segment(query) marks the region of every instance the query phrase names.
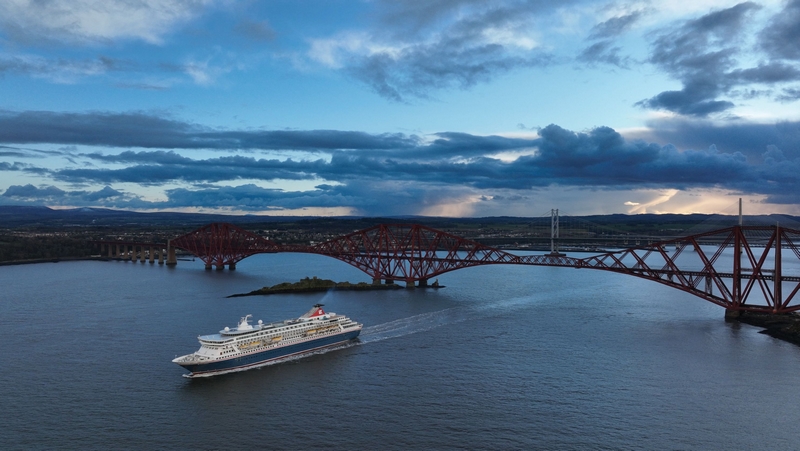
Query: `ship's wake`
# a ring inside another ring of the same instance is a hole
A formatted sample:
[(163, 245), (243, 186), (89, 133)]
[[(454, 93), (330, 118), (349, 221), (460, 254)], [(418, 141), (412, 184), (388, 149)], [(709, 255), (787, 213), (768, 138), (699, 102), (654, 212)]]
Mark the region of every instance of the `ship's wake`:
[(529, 296), (498, 301), (486, 304), (464, 307), (455, 307), (394, 320), (389, 322), (363, 328), (359, 338), (360, 344), (375, 342), (431, 330), (442, 326), (460, 323), (465, 321), (497, 316), (509, 311), (533, 302), (534, 298)]

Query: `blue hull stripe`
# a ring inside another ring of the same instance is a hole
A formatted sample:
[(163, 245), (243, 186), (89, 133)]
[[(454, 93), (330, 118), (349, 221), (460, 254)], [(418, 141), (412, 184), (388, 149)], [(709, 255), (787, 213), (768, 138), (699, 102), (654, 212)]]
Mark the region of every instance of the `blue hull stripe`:
[(360, 329), (342, 334), (324, 337), (314, 340), (299, 343), (261, 352), (223, 360), (200, 364), (194, 364), (180, 365), (189, 370), (193, 375), (205, 373), (232, 370), (260, 364), (285, 357), (301, 354), (325, 347), (336, 345), (354, 339), (359, 335)]

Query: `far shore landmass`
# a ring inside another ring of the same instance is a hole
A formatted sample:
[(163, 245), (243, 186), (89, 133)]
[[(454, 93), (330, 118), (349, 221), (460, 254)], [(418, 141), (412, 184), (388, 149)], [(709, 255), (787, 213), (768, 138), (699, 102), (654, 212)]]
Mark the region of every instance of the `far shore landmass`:
[[(344, 282), (337, 282), (327, 279), (320, 279), (316, 277), (311, 278), (307, 277), (295, 283), (286, 282), (252, 291), (248, 293), (241, 293), (228, 296), (228, 298), (236, 297), (262, 295), (296, 293), (326, 292), (330, 290), (339, 291), (358, 291), (385, 290), (404, 289), (405, 287), (401, 285), (392, 283), (382, 284), (374, 284), (363, 282), (356, 283)], [(437, 283), (427, 286), (427, 288), (444, 288)]]

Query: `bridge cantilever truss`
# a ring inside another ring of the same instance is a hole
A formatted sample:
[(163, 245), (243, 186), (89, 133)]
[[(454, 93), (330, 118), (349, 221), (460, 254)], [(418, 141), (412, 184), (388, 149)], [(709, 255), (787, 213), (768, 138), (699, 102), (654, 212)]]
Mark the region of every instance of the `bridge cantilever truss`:
[(431, 278), (453, 270), (485, 264), (509, 264), (518, 263), (517, 257), (507, 252), (494, 248), (425, 226), (412, 224), (380, 224), (312, 247), (312, 252), (329, 256), (346, 262), (369, 274), (375, 280), (397, 280), (409, 283), (426, 281)]
[(171, 241), (172, 245), (189, 251), (201, 258), (207, 265), (232, 265), (250, 255), (267, 252), (303, 252), (331, 256), (361, 269), (376, 281), (404, 281), (409, 284), (425, 285), (430, 278), (458, 269), (488, 264), (513, 264), (593, 269), (631, 275), (663, 284), (692, 294), (733, 311), (743, 310), (776, 313), (786, 313), (800, 310), (797, 293), (800, 289), (800, 231), (776, 226), (769, 227), (739, 226), (583, 258), (570, 257), (557, 253), (541, 255), (516, 255), (422, 225), (406, 224), (381, 224), (312, 246), (283, 246), (229, 224), (212, 224)]
[(172, 248), (179, 248), (187, 251), (200, 258), (205, 264), (207, 269), (213, 266), (220, 268), (227, 265), (233, 270), (239, 261), (249, 256), (260, 253), (271, 253), (281, 251), (280, 247), (272, 241), (228, 223), (213, 223), (171, 240), (168, 245)]

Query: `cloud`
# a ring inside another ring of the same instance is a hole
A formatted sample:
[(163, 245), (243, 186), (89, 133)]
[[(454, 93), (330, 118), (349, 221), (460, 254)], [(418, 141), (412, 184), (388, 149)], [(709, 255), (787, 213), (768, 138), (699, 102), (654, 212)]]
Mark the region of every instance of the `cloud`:
[(781, 95), (780, 95), (775, 99), (781, 102), (792, 102), (800, 99), (800, 89), (796, 88), (784, 88)]
[(405, 101), (410, 98), (429, 98), (431, 91), (452, 88), (465, 89), (519, 68), (549, 66), (556, 59), (548, 51), (541, 49), (535, 31), (537, 18), (565, 4), (553, 5), (548, 2), (515, 1), (499, 3), (476, 1), (433, 1), (429, 2), (379, 2), (379, 25), (370, 31), (348, 32), (331, 37), (312, 41), (309, 57), (325, 66), (336, 68), (368, 86), (381, 96), (396, 101)]
[(790, 60), (800, 61), (800, 47), (798, 44), (800, 41), (800, 0), (791, 0), (786, 2), (784, 9), (773, 17), (765, 28), (759, 35), (760, 45), (772, 58)]
[[(636, 103), (639, 107), (670, 111), (681, 115), (702, 118), (730, 111), (736, 106), (730, 99), (737, 98), (773, 97), (776, 101), (787, 102), (796, 101), (791, 84), (800, 82), (800, 53), (796, 44), (800, 38), (800, 0), (795, 0), (787, 3), (783, 11), (772, 18), (762, 30), (753, 30), (759, 22), (752, 19), (761, 6), (750, 2), (741, 3), (732, 7), (715, 11), (672, 28), (663, 29), (652, 34), (649, 61), (683, 83), (682, 90), (665, 91)], [(755, 38), (766, 54), (753, 53), (749, 43)], [(741, 67), (742, 62), (759, 61), (750, 67)]]
[(94, 59), (73, 60), (60, 58), (54, 59), (33, 55), (16, 55), (7, 57), (0, 57), (0, 74), (7, 73), (16, 73), (30, 75), (34, 77), (43, 78), (58, 83), (74, 83), (80, 78), (105, 74), (111, 71), (120, 70), (124, 68), (130, 68), (131, 63), (125, 62), (115, 59), (101, 56)]
[[(161, 208), (199, 205), (202, 200), (210, 207), (228, 204), (245, 209), (319, 207), (348, 207), (367, 214), (394, 212), (446, 211), (450, 208), (472, 208), (481, 199), (498, 194), (496, 202), (511, 202), (512, 197), (551, 187), (615, 190), (620, 188), (662, 190), (721, 189), (761, 195), (777, 202), (800, 201), (800, 123), (717, 125), (703, 120), (654, 121), (649, 135), (627, 138), (609, 126), (576, 133), (553, 124), (538, 130), (538, 137), (516, 138), (443, 132), (424, 137), (401, 134), (369, 134), (361, 132), (312, 131), (219, 130), (141, 113), (121, 115), (35, 112), (0, 114), (0, 137), (6, 141), (123, 148), (122, 152), (95, 151), (82, 153), (70, 148), (66, 155), (76, 162), (69, 166), (54, 169), (9, 162), (0, 164), (0, 170), (35, 173), (53, 181), (84, 186), (107, 186), (91, 195), (95, 201), (118, 207)], [(149, 203), (112, 188), (121, 182), (164, 188), (168, 203)], [(267, 152), (275, 150), (313, 157), (301, 159), (269, 156), (241, 155), (240, 150)], [(296, 181), (296, 191), (267, 189), (254, 182)], [(89, 202), (90, 192), (79, 191), (67, 200)], [(222, 155), (208, 157), (191, 149), (215, 149)], [(22, 188), (14, 188), (5, 197), (21, 199)], [(44, 198), (56, 198), (56, 192), (38, 192)], [(29, 199), (38, 193), (28, 186)]]
[(0, 142), (17, 144), (30, 143), (80, 144), (92, 146), (133, 147), (168, 149), (288, 149), (310, 151), (329, 149), (382, 149), (415, 147), (418, 137), (396, 134), (381, 134), (377, 135), (354, 131), (312, 130), (231, 131), (214, 129), (146, 113), (111, 113), (107, 112), (67, 113), (40, 111), (13, 112), (0, 110)]
[(657, 33), (651, 45), (650, 62), (682, 81), (684, 88), (679, 91), (665, 91), (651, 98), (638, 102), (637, 105), (652, 109), (662, 109), (689, 116), (704, 117), (731, 109), (735, 105), (729, 101), (716, 99), (729, 90), (733, 83), (727, 72), (735, 67), (740, 44), (748, 17), (761, 7), (751, 2), (745, 2), (726, 9), (715, 11), (695, 19), (687, 21), (677, 28), (665, 29)]
[(647, 123), (647, 132), (629, 135), (636, 138), (667, 143), (671, 143), (680, 148), (702, 148), (713, 144), (729, 152), (738, 152), (743, 154), (751, 161), (760, 161), (760, 157), (770, 144), (786, 151), (791, 158), (800, 158), (800, 122), (785, 121), (769, 124), (750, 123), (742, 121), (730, 121), (723, 123), (717, 123), (707, 120), (676, 118), (652, 120)]
[(644, 14), (643, 11), (634, 11), (634, 12), (624, 15), (611, 18), (594, 26), (590, 32), (589, 39), (603, 39), (616, 37), (628, 31), (637, 22), (641, 19)]
[(4, 197), (26, 199), (34, 198), (39, 199), (58, 198), (63, 197), (67, 194), (65, 191), (53, 186), (49, 186), (41, 189), (29, 184), (24, 186), (14, 185), (10, 186), (2, 195)]
[(616, 66), (622, 68), (628, 68), (630, 64), (630, 57), (620, 55), (621, 48), (613, 45), (612, 41), (601, 41), (593, 44), (586, 48), (578, 55), (577, 60), (591, 64), (601, 63)]
[(8, 39), (22, 43), (79, 44), (90, 44), (105, 43), (121, 39), (137, 39), (153, 44), (161, 44), (165, 35), (173, 31), (175, 27), (191, 20), (199, 15), (214, 0), (147, 0), (125, 1), (89, 0), (7, 0), (0, 3), (0, 29)]

